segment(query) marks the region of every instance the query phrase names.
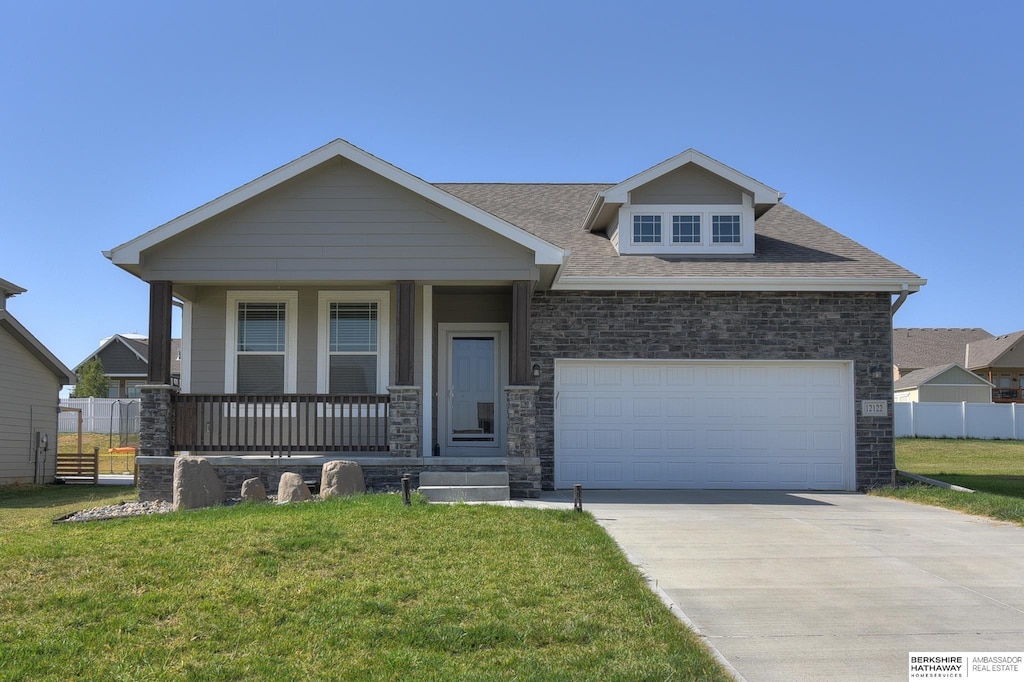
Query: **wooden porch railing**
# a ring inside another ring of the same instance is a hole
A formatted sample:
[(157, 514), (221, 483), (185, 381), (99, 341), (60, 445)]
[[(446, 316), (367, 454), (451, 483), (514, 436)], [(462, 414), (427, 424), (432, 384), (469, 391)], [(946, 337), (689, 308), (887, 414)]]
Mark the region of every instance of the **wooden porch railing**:
[(56, 477), (66, 481), (89, 482), (93, 484), (98, 484), (99, 468), (99, 448), (94, 448), (93, 453), (56, 453)]
[(387, 452), (389, 396), (373, 394), (363, 395), (213, 395), (179, 394), (173, 397), (174, 417), (174, 449), (180, 451), (235, 452), (269, 452), (278, 456), (306, 452)]
[(1022, 396), (1022, 390), (1018, 388), (997, 388), (992, 388), (993, 398), (993, 402), (1024, 402), (1024, 396)]

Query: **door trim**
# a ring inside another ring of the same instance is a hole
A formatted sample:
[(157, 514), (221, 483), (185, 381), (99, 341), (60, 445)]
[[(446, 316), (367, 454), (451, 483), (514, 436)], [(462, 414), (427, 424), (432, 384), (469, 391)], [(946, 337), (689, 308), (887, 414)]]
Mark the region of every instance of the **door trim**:
[[(507, 323), (438, 323), (437, 417), (438, 421), (437, 438), (441, 456), (506, 456), (506, 403), (504, 387), (508, 385), (509, 348), (508, 343), (509, 327)], [(449, 445), (449, 414), (450, 410), (448, 393), (451, 386), (450, 364), (451, 340), (452, 335), (464, 336), (473, 334), (492, 335), (496, 338), (495, 361), (498, 366), (498, 384), (495, 388), (497, 394), (495, 404), (495, 440), (493, 445), (483, 446), (479, 444)]]

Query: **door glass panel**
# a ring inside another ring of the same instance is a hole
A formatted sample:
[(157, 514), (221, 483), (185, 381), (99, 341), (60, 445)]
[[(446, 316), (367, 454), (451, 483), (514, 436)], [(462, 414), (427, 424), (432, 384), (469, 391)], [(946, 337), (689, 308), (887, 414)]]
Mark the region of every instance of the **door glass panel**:
[(452, 440), (462, 442), (493, 443), (495, 439), (495, 417), (494, 413), (496, 392), (495, 371), (495, 338), (457, 337), (451, 340), (451, 401), (450, 420)]

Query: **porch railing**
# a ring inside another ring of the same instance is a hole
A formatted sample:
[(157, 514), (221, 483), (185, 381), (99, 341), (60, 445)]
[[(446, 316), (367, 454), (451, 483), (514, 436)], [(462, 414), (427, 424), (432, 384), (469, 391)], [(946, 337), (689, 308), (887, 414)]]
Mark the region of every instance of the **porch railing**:
[(998, 402), (1022, 402), (1022, 390), (1018, 388), (993, 388), (993, 401)]
[(387, 452), (389, 396), (373, 394), (363, 395), (212, 395), (178, 394), (173, 398), (174, 412), (174, 449), (180, 451), (235, 452), (268, 452), (279, 455), (307, 452)]

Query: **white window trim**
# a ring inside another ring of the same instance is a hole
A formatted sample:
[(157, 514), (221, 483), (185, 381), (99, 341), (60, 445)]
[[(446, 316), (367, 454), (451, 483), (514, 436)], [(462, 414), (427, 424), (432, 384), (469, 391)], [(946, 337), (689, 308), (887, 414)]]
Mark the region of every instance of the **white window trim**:
[(225, 393), (232, 394), (237, 392), (236, 360), (237, 356), (237, 322), (238, 302), (263, 303), (285, 302), (286, 329), (284, 375), (284, 393), (296, 393), (297, 361), (298, 291), (228, 291), (226, 305)]
[(325, 395), (328, 391), (330, 362), (329, 360), (330, 308), (331, 303), (376, 303), (378, 307), (377, 314), (378, 324), (377, 339), (378, 343), (377, 360), (377, 383), (376, 392), (380, 394), (387, 393), (387, 387), (390, 381), (389, 367), (390, 351), (390, 291), (319, 291), (318, 296), (317, 384), (317, 392)]
[[(668, 205), (624, 205), (619, 209), (618, 226), (617, 232), (621, 235), (617, 244), (620, 254), (631, 254), (654, 255), (660, 254), (697, 255), (706, 254), (745, 255), (754, 254), (754, 213), (752, 199), (744, 193), (743, 204), (704, 205), (690, 204)], [(701, 242), (672, 242), (673, 215), (699, 215), (701, 223)], [(661, 215), (661, 243), (633, 242), (633, 218), (642, 215)], [(712, 217), (721, 215), (740, 216), (740, 241), (724, 243), (712, 241)]]

